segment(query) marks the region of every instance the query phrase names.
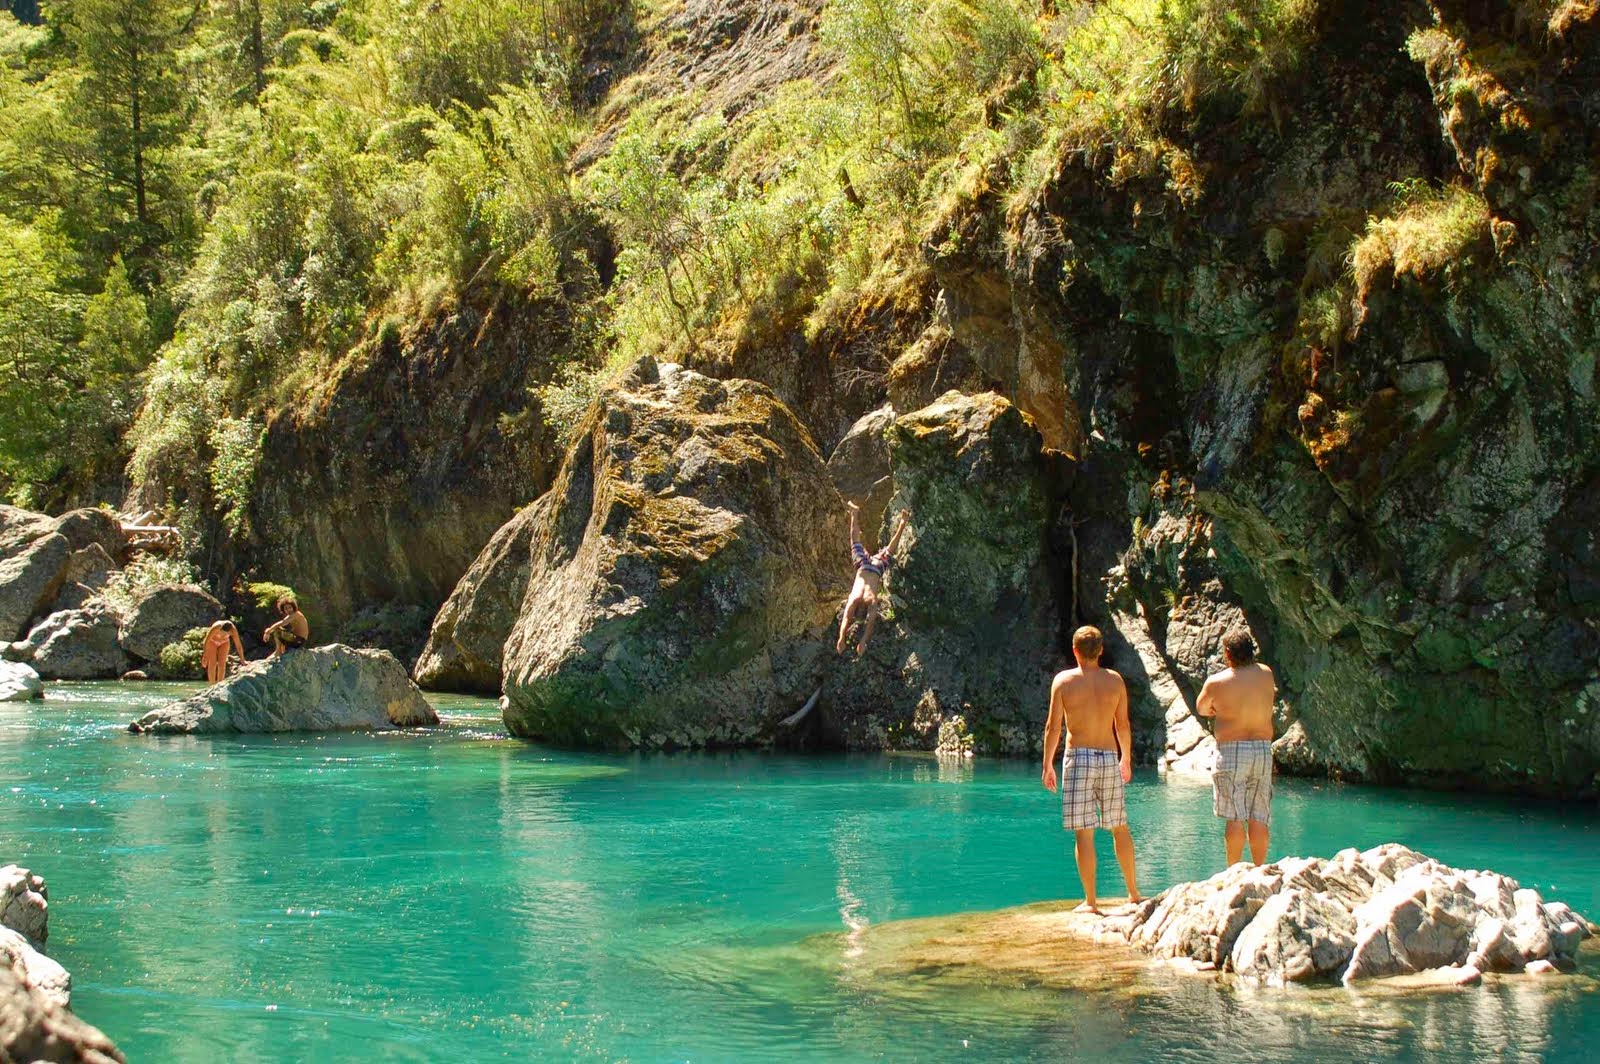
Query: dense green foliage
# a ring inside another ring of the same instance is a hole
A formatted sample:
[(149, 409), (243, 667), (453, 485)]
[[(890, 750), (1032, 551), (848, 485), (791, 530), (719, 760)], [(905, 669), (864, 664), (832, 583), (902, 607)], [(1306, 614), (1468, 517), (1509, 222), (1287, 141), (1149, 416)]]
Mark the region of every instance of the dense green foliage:
[[(572, 334), (567, 360), (535, 394), (547, 421), (570, 430), (608, 367), (643, 352), (711, 361), (769, 342), (850, 332), (876, 308), (922, 304), (931, 257), (961, 249), (960, 217), (982, 198), (1022, 213), (1069, 163), (1089, 166), (1107, 188), (1158, 187), (1180, 206), (1207, 194), (1178, 131), (1229, 116), (1268, 115), (1321, 32), (1322, 0), (830, 0), (820, 22), (817, 71), (731, 109), (644, 69), (596, 100), (585, 70), (593, 52), (662, 29), (679, 5), (605, 0), (235, 0), (56, 0), (32, 27), (0, 14), (0, 493), (45, 504), (83, 499), (124, 469), (147, 503), (169, 502), (231, 535), (245, 531), (269, 418), (287, 402), (317, 392), (339, 364), (464, 300), (548, 303)], [(1458, 190), (1413, 188), (1398, 196), (1389, 218), (1337, 229), (1321, 279), (1307, 290), (1301, 316), (1312, 333), (1346, 329), (1351, 301), (1379, 270), (1438, 270), (1483, 234), (1482, 201)], [(1263, 237), (1268, 258), (1283, 254), (1283, 233)]]

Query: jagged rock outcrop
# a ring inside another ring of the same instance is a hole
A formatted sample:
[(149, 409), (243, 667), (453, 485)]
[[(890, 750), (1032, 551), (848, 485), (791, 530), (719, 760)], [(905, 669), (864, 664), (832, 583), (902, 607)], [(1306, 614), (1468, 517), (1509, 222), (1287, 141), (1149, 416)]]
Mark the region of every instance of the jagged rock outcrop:
[(101, 1032), (80, 1020), (69, 1011), (70, 977), (63, 967), (42, 953), (48, 936), (48, 889), (42, 878), (17, 865), (0, 866), (0, 1061), (42, 1061), (78, 1064), (121, 1064), (123, 1057)]
[(129, 727), (131, 732), (151, 734), (267, 733), (297, 731), (370, 730), (437, 725), (438, 716), (391, 653), (379, 650), (359, 650), (337, 644), (299, 650), (247, 666), (220, 683), (190, 697), (151, 711)]
[(768, 735), (775, 720), (807, 699), (825, 648), (823, 629), (843, 590), (844, 509), (811, 438), (771, 390), (748, 381), (720, 381), (645, 358), (603, 394), (589, 414), (545, 503), (528, 519), (531, 554), (525, 595), (504, 649), (505, 721), (514, 734), (577, 744), (685, 747), (747, 744)]
[[(1038, 431), (1017, 408), (996, 393), (965, 395), (952, 392), (925, 408), (900, 416), (887, 432), (894, 491), (885, 525), (904, 509), (912, 515), (889, 577), (892, 618), (884, 618), (864, 660), (846, 656), (828, 669), (819, 706), (820, 728), (835, 742), (863, 749), (891, 745), (932, 747), (945, 718), (961, 715), (979, 753), (1021, 753), (1038, 748), (1052, 674), (1063, 666), (1060, 594), (1066, 585), (1051, 538), (1073, 467), (1063, 456), (1044, 454)], [(840, 543), (831, 561), (849, 573), (849, 562)]]
[(110, 512), (92, 508), (71, 511), (57, 518), (0, 505), (0, 643), (21, 640), (33, 621), (54, 611), (79, 607), (103, 585), (120, 558), (124, 540), (119, 520)]
[(529, 505), (496, 532), (452, 592), (432, 624), (428, 641), (413, 672), (418, 683), (425, 688), (499, 694), (503, 681), (502, 663), (505, 644), (520, 612), (528, 584), (535, 533), (548, 518), (547, 510), (558, 500), (552, 492)]
[(24, 634), (31, 619), (47, 609), (61, 589), (71, 548), (66, 536), (51, 532), (20, 546), (16, 551), (0, 560), (0, 638), (15, 640)]
[(204, 628), (223, 617), (224, 612), (220, 603), (202, 588), (192, 585), (162, 585), (143, 592), (132, 602), (125, 616), (121, 619), (118, 638), (121, 646), (133, 656), (148, 662), (157, 661), (164, 646), (179, 640), (191, 629)]
[(38, 672), (26, 663), (0, 660), (0, 701), (24, 701), (42, 697), (43, 685)]
[(1570, 968), (1575, 962), (1579, 943), (1591, 934), (1590, 925), (1561, 902), (1545, 902), (1538, 893), (1494, 872), (1457, 870), (1400, 845), (1387, 844), (1362, 852), (1346, 849), (1330, 859), (1287, 858), (1266, 866), (1237, 865), (1204, 881), (1176, 885), (1125, 914), (1109, 917), (1100, 924), (1100, 934), (1118, 936), (1157, 958), (1179, 958), (1207, 970), (1229, 971), (1254, 982), (1274, 985), (1339, 978), (1348, 983), (1449, 968), (1455, 981), (1470, 982), (1486, 971), (1515, 972), (1543, 962)]

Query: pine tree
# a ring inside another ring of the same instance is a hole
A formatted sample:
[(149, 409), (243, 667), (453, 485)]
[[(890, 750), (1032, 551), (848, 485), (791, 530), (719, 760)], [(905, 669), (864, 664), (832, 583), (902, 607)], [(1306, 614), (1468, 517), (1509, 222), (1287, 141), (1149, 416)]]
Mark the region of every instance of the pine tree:
[(155, 282), (156, 256), (185, 228), (187, 209), (180, 192), (175, 151), (185, 130), (189, 111), (179, 70), (179, 49), (193, 28), (200, 11), (196, 0), (73, 0), (50, 10), (72, 47), (83, 75), (73, 104), (77, 118), (93, 136), (103, 188), (107, 251), (123, 254), (137, 283), (147, 288)]

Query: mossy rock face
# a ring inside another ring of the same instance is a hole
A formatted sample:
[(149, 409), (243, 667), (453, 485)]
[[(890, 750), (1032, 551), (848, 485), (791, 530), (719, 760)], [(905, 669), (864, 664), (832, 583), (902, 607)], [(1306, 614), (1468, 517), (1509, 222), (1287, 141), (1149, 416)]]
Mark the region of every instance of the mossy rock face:
[[(849, 585), (845, 511), (815, 445), (793, 415), (766, 387), (745, 381), (718, 381), (646, 358), (596, 402), (553, 487), (496, 549), (527, 551), (525, 591), (503, 649), (506, 726), (515, 734), (577, 745), (671, 748), (739, 745), (760, 741), (807, 697), (823, 660), (828, 618)], [(454, 599), (457, 621), (470, 614), (470, 601)], [(443, 644), (437, 624), (431, 650)]]
[(849, 654), (828, 674), (821, 703), (825, 730), (832, 741), (854, 748), (934, 748), (942, 724), (962, 716), (977, 752), (1021, 754), (1038, 747), (1052, 676), (1064, 663), (1060, 640), (1065, 572), (1054, 538), (1059, 507), (1073, 470), (1071, 461), (1045, 451), (1039, 431), (1016, 407), (998, 394), (949, 392), (927, 406), (899, 417), (888, 431), (893, 494), (884, 523), (889, 527), (902, 510), (911, 515), (888, 579), (892, 608), (863, 659)]

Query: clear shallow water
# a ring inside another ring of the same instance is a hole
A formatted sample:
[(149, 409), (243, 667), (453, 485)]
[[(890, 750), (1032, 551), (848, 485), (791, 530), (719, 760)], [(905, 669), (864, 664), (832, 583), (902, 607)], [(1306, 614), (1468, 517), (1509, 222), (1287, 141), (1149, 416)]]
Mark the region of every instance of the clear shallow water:
[[(1600, 996), (1587, 979), (1408, 996), (1238, 992), (1174, 976), (1141, 993), (1085, 993), (908, 972), (887, 978), (861, 968), (845, 931), (895, 920), (1014, 905), (1076, 893), (1070, 848), (1032, 764), (985, 762), (949, 770), (923, 758), (726, 756), (614, 757), (556, 752), (503, 738), (492, 702), (442, 698), (445, 728), (409, 735), (160, 739), (125, 734), (126, 722), (181, 687), (58, 684), (45, 704), (0, 704), (0, 860), (27, 864), (52, 884), (51, 953), (74, 973), (76, 1011), (108, 1032), (134, 1061), (599, 1059), (724, 1061), (806, 1057), (829, 1060), (1057, 1059), (1166, 1060), (1304, 1059), (1589, 1060), (1600, 1037)], [(1600, 819), (1593, 806), (1571, 807), (1289, 782), (1281, 786), (1273, 853), (1330, 851), (1398, 839), (1452, 863), (1503, 870), (1592, 916), (1600, 913)], [(1142, 774), (1128, 795), (1146, 891), (1219, 870), (1223, 855), (1206, 788)], [(1101, 891), (1121, 894), (1108, 844), (1101, 857)]]

